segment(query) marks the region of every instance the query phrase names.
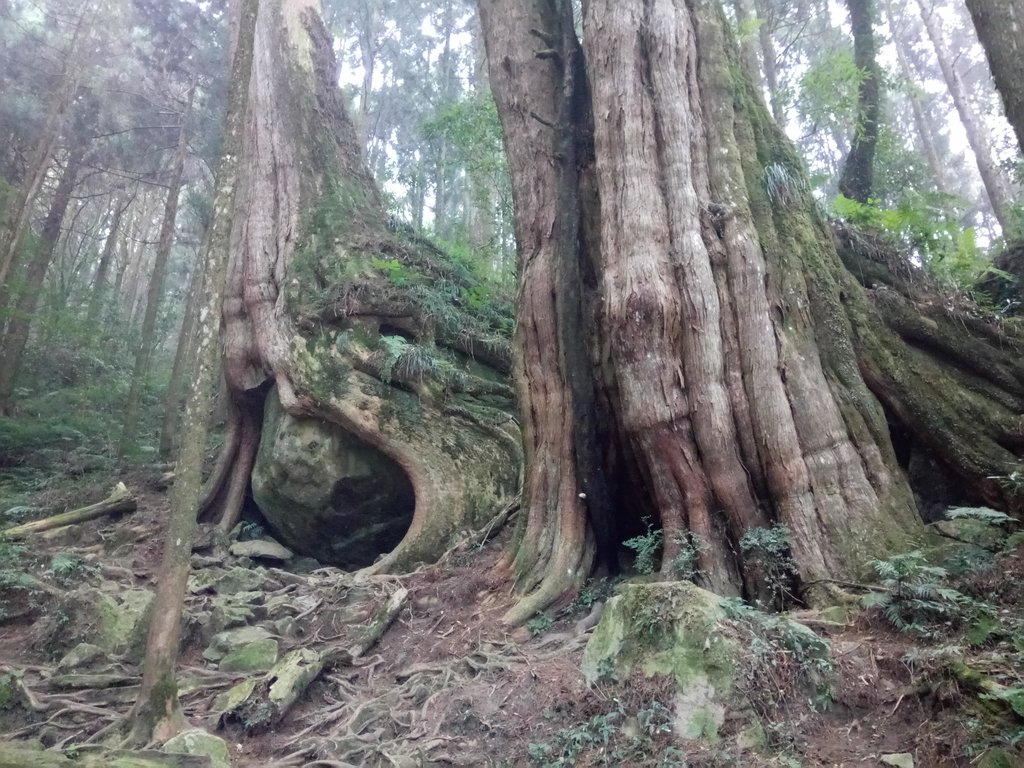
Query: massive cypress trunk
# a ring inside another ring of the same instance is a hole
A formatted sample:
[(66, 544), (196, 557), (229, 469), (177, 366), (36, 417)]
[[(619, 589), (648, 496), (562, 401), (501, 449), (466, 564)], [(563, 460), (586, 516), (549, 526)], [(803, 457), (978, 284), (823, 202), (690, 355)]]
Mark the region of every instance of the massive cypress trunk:
[[(792, 553), (804, 583), (855, 577), (867, 559), (906, 546), (921, 529), (911, 492), (893, 449), (887, 419), (901, 426), (990, 502), (1009, 507), (1013, 493), (989, 477), (1008, 474), (1018, 465), (1024, 372), (1016, 358), (1022, 345), (1016, 330), (978, 319), (954, 329), (962, 314), (894, 279), (876, 288), (886, 264), (866, 258), (856, 239), (840, 238), (845, 257), (870, 287), (865, 289), (841, 261), (833, 234), (816, 209), (801, 163), (744, 74), (719, 7), (709, 0), (589, 1), (584, 16), (583, 46), (589, 89), (573, 91), (594, 116), (593, 133), (575, 130), (581, 221), (596, 223), (600, 239), (590, 250), (601, 282), (583, 295), (598, 300), (592, 349), (599, 396), (617, 427), (616, 442), (607, 452), (633, 482), (619, 502), (619, 524), (626, 528), (647, 502), (664, 530), (663, 570), (669, 571), (676, 555), (697, 538), (700, 578), (719, 592), (754, 591), (754, 575), (736, 543), (749, 529), (779, 522), (789, 527)], [(553, 215), (563, 182), (565, 116), (557, 109), (567, 48), (550, 44), (559, 39), (558, 0), (540, 0), (509, 10), (504, 3), (480, 0), (493, 86), (505, 132), (516, 195), (522, 295), (555, 300), (576, 288), (559, 283), (553, 272), (528, 269), (545, 253), (535, 233), (558, 233)], [(519, 334), (530, 435), (566, 435), (559, 423), (575, 391), (552, 361), (544, 378), (531, 376), (528, 363), (560, 339), (556, 312), (532, 314)], [(532, 564), (539, 539), (559, 553), (555, 564), (586, 564), (591, 539), (582, 505), (550, 505), (548, 485), (529, 485), (527, 504), (535, 519), (518, 552)], [(515, 622), (552, 599), (544, 581), (507, 619)], [(547, 471), (551, 464), (527, 440), (530, 478)], [(591, 193), (585, 159), (594, 142), (596, 195)], [(585, 436), (573, 435), (572, 452), (586, 451)], [(558, 470), (570, 466), (562, 452)], [(560, 409), (537, 406), (558, 401)]]
[(521, 461), (518, 429), (502, 399), (511, 394), (506, 385), (474, 375), (476, 362), (507, 366), (508, 354), (494, 324), (465, 312), (469, 278), (428, 244), (395, 230), (388, 222), (337, 85), (332, 39), (323, 25), (317, 0), (268, 0), (262, 4), (257, 29), (247, 125), (224, 306), (226, 382), (234, 404), (222, 461), (210, 488), (204, 514), (229, 529), (238, 517), (259, 445), (263, 406), (269, 387), (289, 416), (328, 422), (398, 465), (415, 493), (415, 510), (406, 537), (375, 567), (402, 568), (440, 556), (460, 529), (482, 524), (517, 496)]

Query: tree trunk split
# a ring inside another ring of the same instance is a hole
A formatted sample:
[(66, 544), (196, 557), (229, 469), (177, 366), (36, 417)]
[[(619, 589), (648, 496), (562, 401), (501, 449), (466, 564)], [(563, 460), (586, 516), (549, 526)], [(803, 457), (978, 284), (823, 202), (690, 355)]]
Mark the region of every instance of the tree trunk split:
[[(559, 373), (566, 357), (538, 358), (560, 338), (557, 313), (527, 314), (533, 292), (549, 301), (572, 301), (571, 291), (542, 260), (576, 259), (597, 272), (597, 282), (585, 283), (582, 305), (596, 304), (589, 349), (603, 421), (615, 425), (603, 455), (613, 472), (619, 536), (648, 511), (664, 531), (663, 572), (695, 541), (698, 578), (716, 591), (756, 593), (756, 574), (739, 554), (738, 540), (750, 529), (780, 523), (788, 526), (791, 553), (806, 584), (827, 577), (855, 578), (868, 559), (904, 549), (922, 529), (908, 483), (894, 451), (888, 422), (895, 423), (989, 503), (1010, 509), (1020, 500), (993, 476), (1008, 476), (1020, 463), (1020, 331), (944, 302), (920, 285), (912, 292), (858, 284), (849, 247), (842, 248), (849, 272), (809, 193), (801, 163), (744, 75), (719, 8), (707, 0), (646, 0), (635, 5), (592, 0), (585, 11), (583, 45), (589, 93), (579, 85), (573, 96), (597, 117), (591, 133), (576, 127), (574, 137), (583, 159), (592, 146), (594, 164), (579, 161), (580, 232), (597, 231), (599, 240), (585, 250), (559, 238), (550, 217), (560, 194), (559, 164), (572, 157), (561, 143), (559, 101), (570, 49), (537, 59), (529, 26), (556, 40), (561, 0), (532, 4), (536, 18), (521, 22), (498, 2), (480, 0), (492, 82), (504, 129), (516, 196), (522, 301), (518, 345), (528, 464), (525, 525), (514, 562), (528, 596), (505, 619), (516, 623), (561, 597), (582, 576), (571, 567), (588, 561), (595, 532), (567, 458), (587, 450), (587, 435), (567, 435), (559, 420), (574, 392)], [(871, 266), (891, 276), (908, 265), (894, 257)], [(558, 497), (559, 477), (577, 486)]]

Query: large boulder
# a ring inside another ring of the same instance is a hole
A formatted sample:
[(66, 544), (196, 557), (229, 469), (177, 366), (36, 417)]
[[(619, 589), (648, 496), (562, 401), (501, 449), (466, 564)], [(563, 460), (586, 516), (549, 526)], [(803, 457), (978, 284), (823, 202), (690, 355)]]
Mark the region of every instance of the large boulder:
[(35, 646), (55, 656), (60, 656), (81, 643), (88, 643), (99, 647), (104, 653), (124, 655), (129, 662), (136, 663), (141, 661), (144, 653), (153, 597), (153, 593), (144, 589), (126, 589), (108, 582), (99, 588), (81, 587), (67, 594), (34, 626)]
[(415, 504), (414, 488), (401, 468), (384, 454), (334, 425), (317, 419), (292, 417), (283, 410), (274, 391), (267, 398), (263, 435), (252, 477), (253, 497), (271, 528), (290, 548), (328, 564), (350, 569), (371, 565), (380, 554), (392, 551), (410, 526)]
[(607, 679), (625, 682), (635, 675), (671, 680), (674, 691), (671, 702), (673, 730), (678, 738), (714, 744), (729, 737), (740, 750), (758, 745), (761, 730), (746, 682), (757, 677), (757, 665), (771, 664), (783, 653), (795, 668), (806, 670), (790, 682), (812, 696), (828, 691), (829, 645), (806, 626), (785, 618), (762, 614), (748, 607), (738, 608), (715, 595), (688, 582), (626, 583), (605, 606), (601, 618), (584, 651), (582, 666), (588, 684)]

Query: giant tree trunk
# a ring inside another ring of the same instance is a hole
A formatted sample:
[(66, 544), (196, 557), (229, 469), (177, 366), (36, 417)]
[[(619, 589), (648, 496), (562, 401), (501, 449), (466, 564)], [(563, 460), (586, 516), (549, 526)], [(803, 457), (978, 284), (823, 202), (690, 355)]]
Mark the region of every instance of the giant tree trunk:
[[(990, 502), (1010, 507), (1013, 493), (992, 479), (1018, 466), (1024, 373), (1019, 362), (1020, 335), (981, 320), (970, 323), (970, 340), (953, 332), (962, 314), (920, 295), (885, 287), (866, 291), (846, 268), (808, 190), (801, 162), (742, 72), (719, 7), (710, 0), (590, 0), (584, 16), (583, 48), (590, 85), (597, 196), (587, 194), (587, 172), (579, 174), (584, 220), (599, 224), (600, 246), (590, 250), (598, 269), (600, 306), (595, 319), (597, 384), (618, 428), (610, 453), (633, 471), (617, 517), (624, 528), (648, 501), (664, 531), (664, 571), (692, 537), (699, 540), (699, 578), (721, 593), (756, 592), (755, 575), (735, 544), (749, 529), (779, 522), (789, 527), (792, 554), (804, 582), (855, 577), (868, 559), (905, 547), (920, 530), (920, 520), (890, 439), (887, 417), (902, 425)], [(492, 0), (480, 0), (494, 90), (503, 122), (515, 188), (524, 307), (534, 293), (549, 300), (565, 289), (552, 273), (527, 269), (543, 256), (536, 233), (557, 231), (553, 216), (564, 149), (542, 139), (544, 121), (559, 128), (557, 55), (534, 56), (527, 25), (558, 40), (544, 2), (510, 10)], [(591, 528), (580, 505), (536, 505), (531, 487), (532, 535), (520, 539), (518, 557), (530, 557), (541, 539), (561, 542), (548, 567), (587, 562)], [(545, 378), (525, 378), (525, 412), (535, 420), (527, 431), (530, 478), (566, 467), (531, 448), (536, 435), (558, 435), (573, 389), (551, 364)], [(545, 354), (559, 334), (553, 311), (532, 316), (520, 332), (523, 358)], [(543, 580), (506, 619), (519, 620), (553, 599)], [(867, 276), (868, 260), (842, 240), (850, 265)], [(577, 130), (581, 158), (592, 137)], [(789, 183), (765, 186), (766, 170)], [(534, 18), (515, 24), (515, 11)]]
[[(509, 413), (489, 400), (508, 388), (438, 362), (440, 355), (500, 361), (504, 356), (494, 328), (460, 310), (460, 297), (470, 284), (427, 243), (404, 239), (389, 229), (377, 189), (363, 161), (361, 144), (338, 91), (332, 38), (323, 25), (317, 0), (264, 0), (257, 27), (249, 110), (224, 307), (225, 376), (234, 405), (224, 451), (226, 469), (212, 486), (204, 515), (229, 528), (237, 518), (260, 439), (259, 428), (265, 395), (272, 384), (286, 413), (328, 421), (392, 460), (405, 472), (416, 495), (410, 530), (396, 548), (375, 564), (376, 569), (402, 569), (440, 556), (460, 529), (481, 524), (516, 498), (521, 464), (518, 430)], [(449, 289), (452, 299), (440, 302), (431, 287)], [(408, 276), (396, 284), (382, 264)], [(387, 356), (400, 345), (404, 350), (397, 361)], [(433, 364), (413, 366), (415, 360), (434, 360)]]
[(996, 219), (1005, 233), (1010, 232), (1014, 224), (1013, 203), (1008, 180), (1000, 168), (991, 148), (986, 129), (977, 116), (968, 96), (960, 75), (946, 46), (933, 8), (926, 6), (924, 0), (917, 1), (927, 34), (934, 48), (938, 62), (949, 92), (975, 158), (982, 181)]
[(846, 0), (850, 18), (854, 47), (855, 64), (862, 74), (858, 90), (858, 102), (856, 124), (850, 144), (850, 150), (846, 158), (838, 184), (839, 191), (849, 198), (866, 204), (872, 193), (874, 184), (874, 158), (879, 136), (881, 111), (881, 71), (876, 58), (876, 45), (873, 27), (875, 18), (874, 0)]
[(1021, 33), (1024, 26), (1024, 4), (1019, 0), (965, 0), (979, 38), (985, 50), (996, 87), (1002, 98), (1007, 117), (1017, 136), (1019, 146), (1024, 150), (1024, 40)]

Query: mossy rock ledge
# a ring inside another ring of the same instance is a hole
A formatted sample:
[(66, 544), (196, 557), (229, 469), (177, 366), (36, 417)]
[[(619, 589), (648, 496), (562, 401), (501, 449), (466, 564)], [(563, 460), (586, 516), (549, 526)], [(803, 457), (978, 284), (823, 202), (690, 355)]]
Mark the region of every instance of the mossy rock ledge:
[[(492, 289), (423, 240), (404, 240), (395, 233), (378, 234), (381, 239), (316, 267), (326, 287), (314, 300), (304, 294), (289, 299), (297, 334), (290, 339), (289, 393), (279, 380), (266, 396), (260, 442), (252, 473), (253, 498), (278, 539), (297, 554), (349, 570), (371, 566), (379, 570), (402, 571), (436, 559), (464, 532), (479, 529), (516, 500), (523, 482), (523, 457), (511, 376), (511, 307), (486, 299)], [(296, 256), (294, 267), (300, 288), (305, 257)]]
[[(744, 694), (740, 693), (739, 682), (751, 663), (750, 630), (760, 632), (758, 613), (751, 610), (749, 618), (731, 619), (720, 597), (688, 582), (661, 582), (653, 583), (626, 583), (606, 604), (601, 619), (584, 650), (582, 670), (589, 685), (607, 679), (622, 681), (639, 674), (645, 677), (671, 680), (672, 700), (664, 702), (673, 710), (673, 729), (677, 738), (714, 744), (727, 740), (744, 747), (756, 747), (763, 739), (763, 730)], [(803, 625), (787, 619), (767, 616), (763, 618), (774, 627), (784, 626), (787, 633), (799, 637), (803, 646), (812, 647), (827, 660), (828, 644)]]

